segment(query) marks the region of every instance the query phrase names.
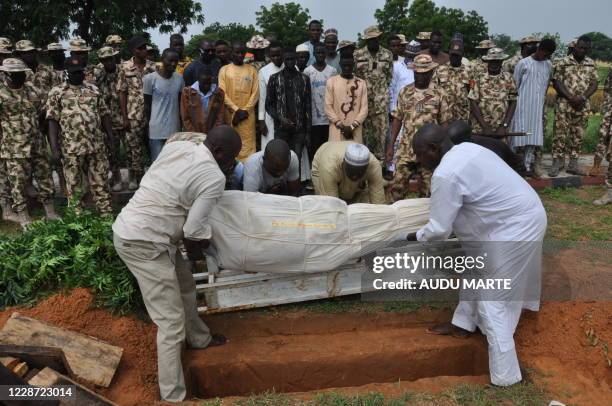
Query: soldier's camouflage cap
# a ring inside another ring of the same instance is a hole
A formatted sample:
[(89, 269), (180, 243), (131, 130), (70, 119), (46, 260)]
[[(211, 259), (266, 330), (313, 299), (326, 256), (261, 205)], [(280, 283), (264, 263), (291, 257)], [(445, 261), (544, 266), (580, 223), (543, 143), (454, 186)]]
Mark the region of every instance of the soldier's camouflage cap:
[(440, 64), (433, 62), (433, 61), (430, 55), (424, 54), (420, 54), (415, 57), (412, 63), (407, 66), (415, 72), (421, 73), (428, 72), (436, 68)]
[(508, 58), (508, 55), (504, 53), (503, 49), (499, 48), (493, 48), (489, 49), (486, 55), (482, 56), (482, 60), (485, 61), (504, 60)]
[(110, 35), (108, 35), (105, 40), (105, 46), (121, 45), (123, 44), (123, 40), (120, 35), (112, 34)]
[(567, 46), (569, 47), (567, 48), (572, 48), (576, 46), (577, 44), (578, 39), (576, 38), (573, 39), (569, 42)]
[(69, 50), (72, 52), (87, 52), (91, 50), (91, 48), (87, 45), (86, 41), (81, 38), (77, 37), (69, 41)]
[(519, 43), (522, 44), (532, 43), (536, 43), (540, 42), (540, 39), (532, 35), (530, 35), (520, 39)]
[(30, 70), (21, 59), (17, 58), (6, 58), (0, 67), (0, 70), (6, 72), (25, 72)]
[(34, 50), (36, 50), (36, 48), (32, 42), (33, 41), (27, 40), (19, 40), (15, 45), (15, 51), (20, 52), (26, 52)]
[(97, 54), (99, 59), (103, 59), (113, 57), (119, 53), (119, 52), (109, 46), (105, 46), (98, 50)]
[(351, 41), (347, 40), (341, 40), (338, 45), (337, 49), (340, 50), (340, 49), (352, 46), (355, 47), (355, 43)]
[(378, 27), (376, 26), (369, 26), (371, 27), (367, 27), (364, 31), (364, 39), (366, 40), (379, 37), (382, 33)]
[(47, 45), (47, 51), (65, 51), (65, 48), (59, 43), (51, 43)]
[(0, 47), (5, 48), (10, 48), (12, 47), (12, 43), (11, 40), (5, 37), (0, 37)]
[(431, 32), (419, 32), (416, 38), (418, 40), (429, 40), (431, 37)]
[(495, 48), (495, 43), (489, 39), (488, 39), (480, 42), (475, 48), (480, 49), (488, 49)]
[(403, 34), (396, 34), (396, 36), (400, 39), (400, 43), (403, 45), (405, 45), (409, 42), (406, 39), (405, 35)]

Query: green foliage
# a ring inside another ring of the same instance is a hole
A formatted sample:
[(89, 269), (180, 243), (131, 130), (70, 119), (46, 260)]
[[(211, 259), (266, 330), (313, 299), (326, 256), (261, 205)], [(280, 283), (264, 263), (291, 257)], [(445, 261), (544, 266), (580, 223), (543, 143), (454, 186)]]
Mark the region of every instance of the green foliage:
[(443, 33), (445, 40), (444, 48), (447, 48), (453, 33), (460, 32), (464, 35), (465, 51), (467, 56), (473, 56), (475, 47), (480, 41), (488, 38), (488, 24), (476, 11), (465, 12), (460, 9), (441, 7), (437, 7), (432, 0), (414, 0), (406, 10), (409, 1), (393, 0), (387, 0), (382, 10), (380, 8), (374, 13), (380, 29), (387, 33), (404, 34), (408, 40), (414, 39), (420, 31), (431, 31), (438, 30)]
[(67, 208), (63, 219), (55, 221), (35, 221), (25, 232), (12, 236), (0, 236), (0, 308), (8, 306), (34, 303), (37, 299), (61, 289), (68, 289), (80, 287), (90, 288), (96, 297), (98, 304), (123, 314), (135, 310), (143, 309), (142, 300), (135, 279), (117, 255), (114, 248), (111, 227), (114, 220), (110, 217), (100, 217), (86, 211), (78, 215), (73, 209)]
[(186, 45), (185, 51), (187, 55), (193, 58), (199, 57), (199, 44), (204, 39), (209, 39), (213, 41), (222, 39), (231, 44), (234, 41), (247, 42), (253, 35), (257, 34), (256, 28), (252, 25), (247, 26), (237, 23), (222, 24), (218, 22), (216, 22), (206, 27), (205, 27), (202, 33), (192, 37)]
[(307, 26), (310, 19), (309, 11), (306, 7), (304, 10), (300, 4), (291, 2), (284, 4), (277, 3), (272, 4), (269, 10), (266, 6), (261, 6), (260, 10), (256, 12), (256, 20), (257, 24), (261, 29), (264, 36), (274, 36), (286, 46), (296, 46), (307, 39)]
[(408, 12), (409, 0), (387, 0), (382, 9), (376, 9), (374, 16), (376, 18), (379, 28), (383, 31), (382, 40), (382, 44), (388, 44), (389, 37), (395, 34), (403, 34), (405, 28), (409, 23)]
[(612, 61), (612, 39), (606, 35), (600, 32), (590, 32), (585, 34), (592, 38), (592, 47), (589, 56), (596, 60), (608, 61), (608, 62)]
[(118, 34), (127, 39), (135, 32), (141, 32), (151, 28), (157, 28), (163, 33), (171, 32), (178, 25), (180, 32), (186, 32), (188, 25), (195, 23), (203, 24), (204, 20), (201, 3), (193, 0), (172, 0), (158, 1), (136, 0), (129, 1), (111, 0), (0, 0), (0, 24), (3, 34), (15, 40), (23, 39), (24, 33), (39, 46), (67, 38), (72, 34), (79, 35), (89, 43), (97, 47), (101, 45), (108, 34)]
[(520, 48), (519, 41), (512, 39), (509, 35), (505, 34), (495, 34), (489, 38), (495, 43), (497, 47), (502, 48), (507, 54), (511, 56), (515, 54)]

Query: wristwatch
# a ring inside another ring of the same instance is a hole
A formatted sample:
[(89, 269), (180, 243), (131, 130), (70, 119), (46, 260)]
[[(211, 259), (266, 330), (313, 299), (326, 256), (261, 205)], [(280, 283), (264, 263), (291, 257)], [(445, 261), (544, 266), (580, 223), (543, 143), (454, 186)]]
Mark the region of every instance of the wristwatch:
[(502, 126), (505, 130), (506, 129), (509, 127), (509, 124), (507, 123), (503, 123)]

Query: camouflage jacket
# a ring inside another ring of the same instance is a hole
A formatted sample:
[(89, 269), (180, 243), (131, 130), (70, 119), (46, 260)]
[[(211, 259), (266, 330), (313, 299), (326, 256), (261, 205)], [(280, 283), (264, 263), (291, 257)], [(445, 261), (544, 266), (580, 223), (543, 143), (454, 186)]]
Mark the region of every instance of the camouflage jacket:
[(43, 103), (45, 102), (48, 93), (53, 85), (53, 69), (46, 65), (38, 64), (36, 72), (29, 70), (26, 73), (26, 80), (32, 83), (38, 90), (42, 98)]
[(397, 153), (397, 159), (398, 163), (416, 162), (416, 157), (412, 149), (412, 140), (417, 131), (426, 124), (431, 123), (442, 124), (451, 120), (451, 116), (448, 101), (448, 96), (442, 88), (437, 86), (432, 82), (427, 89), (418, 89), (413, 85), (409, 85), (403, 88), (399, 95), (396, 109), (391, 112), (392, 116), (403, 121), (403, 133), (400, 146)]
[(51, 86), (49, 90), (54, 87), (64, 83), (66, 80), (66, 74), (65, 70), (56, 70), (52, 68), (51, 69)]
[(54, 87), (49, 93), (46, 106), (47, 114), (47, 119), (51, 119), (59, 122), (62, 136), (61, 147), (64, 154), (84, 155), (94, 153), (104, 149), (104, 136), (102, 132), (102, 117), (110, 113), (104, 99), (96, 86), (84, 82), (82, 86), (74, 86), (67, 83)]
[(144, 105), (143, 82), (143, 77), (149, 73), (155, 72), (155, 63), (151, 61), (147, 60), (143, 70), (142, 71), (137, 67), (133, 58), (124, 62), (118, 72), (118, 77), (117, 88), (119, 92), (127, 92), (127, 111), (128, 119), (140, 122), (144, 121)]
[[(508, 108), (512, 102), (517, 100), (517, 90), (515, 82), (513, 78), (509, 73), (503, 71), (498, 75), (489, 75), (488, 73), (474, 78), (470, 81), (470, 90), (468, 98), (477, 102), (480, 108), (482, 116), (485, 122), (495, 129), (502, 125)], [(475, 129), (480, 130), (479, 125), (475, 123)]]
[(2, 138), (0, 145), (0, 158), (4, 159), (13, 158), (31, 158), (32, 146), (36, 139), (42, 139), (39, 128), (39, 114), (41, 107), (41, 91), (34, 86), (31, 82), (26, 82), (21, 89), (12, 89), (4, 84), (0, 84), (0, 118)]
[[(597, 68), (593, 60), (587, 57), (580, 63), (571, 54), (555, 61), (552, 68), (551, 79), (564, 84), (571, 95), (583, 95), (589, 87), (593, 81), (597, 82)], [(558, 110), (573, 110), (566, 99), (563, 97), (557, 97)], [(590, 109), (590, 102), (587, 100), (585, 107), (583, 111), (587, 113)]]
[(368, 100), (368, 110), (369, 114), (378, 114), (387, 112), (389, 104), (389, 86), (392, 78), (393, 68), (393, 54), (388, 50), (381, 47), (375, 56), (372, 56), (367, 47), (363, 47), (354, 52), (355, 69), (355, 75), (364, 80), (367, 86)]
[(520, 49), (516, 54), (511, 57), (503, 62), (502, 66), (503, 70), (513, 75), (514, 74), (514, 70), (519, 61), (523, 59)]
[(470, 80), (470, 72), (468, 66), (462, 65), (459, 67), (454, 67), (449, 64), (439, 66), (436, 70), (436, 75), (437, 85), (441, 87), (446, 93), (450, 111), (451, 120), (468, 120), (470, 115), (470, 105), (468, 97)]
[(470, 79), (477, 78), (482, 75), (486, 74), (488, 72), (488, 68), (487, 63), (482, 60), (481, 58), (477, 58), (477, 59), (472, 60), (469, 67)]
[(602, 115), (612, 110), (612, 69), (610, 69), (604, 85), (604, 98), (601, 109)]
[(103, 68), (102, 71), (96, 71), (96, 84), (111, 114), (112, 127), (117, 130), (122, 129), (124, 124), (119, 101), (119, 93), (117, 89), (118, 76), (118, 72), (108, 73)]

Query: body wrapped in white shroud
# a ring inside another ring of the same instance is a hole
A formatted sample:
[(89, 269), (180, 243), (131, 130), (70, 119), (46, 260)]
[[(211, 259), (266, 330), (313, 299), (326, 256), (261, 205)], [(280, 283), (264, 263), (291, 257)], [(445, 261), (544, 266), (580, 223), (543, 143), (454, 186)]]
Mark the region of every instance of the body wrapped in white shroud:
[(429, 212), (429, 199), (414, 199), (399, 201), (392, 205), (356, 204), (348, 205), (342, 200), (327, 196), (305, 196), (300, 198), (239, 191), (226, 191), (214, 208), (208, 220), (212, 228), (211, 248), (207, 252), (220, 268), (240, 271), (282, 273), (318, 272), (332, 270), (345, 263), (385, 246), (392, 241), (401, 240), (427, 223)]

